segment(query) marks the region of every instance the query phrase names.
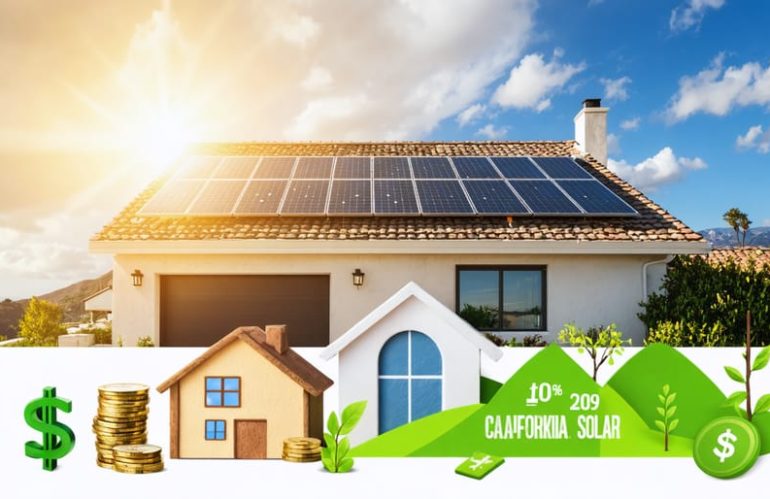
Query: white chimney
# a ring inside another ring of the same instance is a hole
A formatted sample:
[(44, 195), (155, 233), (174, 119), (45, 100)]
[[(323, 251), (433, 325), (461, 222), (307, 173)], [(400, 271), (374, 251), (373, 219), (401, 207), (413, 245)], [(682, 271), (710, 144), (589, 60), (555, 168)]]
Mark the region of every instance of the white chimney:
[(574, 119), (575, 129), (575, 138), (578, 147), (582, 154), (589, 154), (604, 165), (607, 165), (607, 116), (608, 108), (601, 107), (601, 98), (583, 100), (583, 108), (578, 112)]

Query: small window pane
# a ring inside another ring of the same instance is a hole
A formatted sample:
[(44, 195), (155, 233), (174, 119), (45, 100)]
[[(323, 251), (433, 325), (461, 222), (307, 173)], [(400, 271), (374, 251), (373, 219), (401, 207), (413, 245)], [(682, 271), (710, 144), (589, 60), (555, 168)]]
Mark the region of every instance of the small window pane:
[(207, 420), (206, 423), (206, 432), (214, 432), (215, 430), (215, 421), (211, 420)]
[(527, 271), (523, 270), (516, 271), (505, 271), (503, 279), (504, 286), (503, 295), (504, 300), (503, 323), (503, 328), (507, 330), (537, 330), (542, 329), (542, 272), (538, 270)]
[(412, 379), (412, 421), (441, 411), (441, 402), (442, 398), (441, 389), (442, 380), (420, 379)]
[(224, 381), (224, 390), (229, 391), (237, 391), (239, 390), (240, 380), (239, 378), (225, 378)]
[(225, 422), (222, 420), (217, 420), (215, 426), (216, 431), (222, 433), (225, 431)]
[(206, 439), (209, 440), (214, 440), (215, 438), (215, 433), (212, 431), (208, 431), (207, 429), (206, 434)]
[(222, 406), (222, 396), (221, 392), (208, 392), (206, 395), (206, 406)]
[(379, 375), (408, 375), (408, 333), (403, 332), (394, 336), (387, 341), (380, 352), (379, 361)]
[(500, 329), (499, 312), (499, 270), (465, 270), (459, 272), (459, 315), (477, 329), (483, 330)]
[(379, 379), (379, 433), (383, 433), (397, 427), (408, 423), (408, 381), (404, 379)]
[(442, 371), (442, 364), (441, 355), (436, 345), (427, 335), (417, 332), (412, 332), (412, 375), (440, 375)]
[(239, 393), (235, 392), (224, 392), (224, 406), (229, 407), (236, 407), (240, 405), (239, 400)]
[(206, 378), (206, 390), (221, 390), (222, 388), (222, 378), (215, 377), (213, 378)]

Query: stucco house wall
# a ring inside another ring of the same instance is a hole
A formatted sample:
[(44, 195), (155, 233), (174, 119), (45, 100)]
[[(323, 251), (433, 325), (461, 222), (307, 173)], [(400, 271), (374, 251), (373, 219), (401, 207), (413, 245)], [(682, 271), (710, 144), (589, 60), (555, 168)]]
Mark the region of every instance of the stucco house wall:
[[(159, 344), (160, 314), (160, 276), (179, 274), (319, 274), (330, 276), (330, 342), (334, 340), (409, 281), (414, 281), (449, 308), (455, 311), (456, 291), (456, 265), (545, 265), (547, 269), (547, 331), (542, 335), (552, 340), (564, 323), (573, 321), (584, 327), (615, 322), (622, 331), (638, 345), (644, 338), (644, 327), (637, 317), (638, 303), (643, 300), (643, 268), (645, 263), (659, 260), (666, 255), (507, 254), (364, 254), (365, 247), (357, 254), (117, 254), (114, 261), (113, 339), (122, 338), (125, 345), (134, 345), (139, 337), (149, 335)], [(360, 267), (366, 274), (364, 285), (359, 289), (352, 285), (351, 272)], [(138, 267), (145, 275), (142, 287), (133, 287), (130, 274)], [(647, 269), (649, 287), (654, 290), (657, 282), (652, 266)]]

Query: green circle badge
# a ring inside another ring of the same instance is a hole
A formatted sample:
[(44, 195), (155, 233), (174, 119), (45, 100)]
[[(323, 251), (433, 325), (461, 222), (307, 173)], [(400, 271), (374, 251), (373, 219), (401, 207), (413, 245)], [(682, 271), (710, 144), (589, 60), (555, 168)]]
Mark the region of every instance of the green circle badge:
[(739, 417), (729, 416), (718, 418), (705, 425), (695, 437), (693, 451), (695, 462), (700, 469), (711, 476), (724, 479), (737, 477), (749, 470), (754, 464), (759, 456), (761, 444), (759, 432), (751, 423)]

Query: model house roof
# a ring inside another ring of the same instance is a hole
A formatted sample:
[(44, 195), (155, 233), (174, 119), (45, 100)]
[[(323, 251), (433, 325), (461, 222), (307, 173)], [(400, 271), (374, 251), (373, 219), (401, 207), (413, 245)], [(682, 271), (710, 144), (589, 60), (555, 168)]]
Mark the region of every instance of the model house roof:
[(759, 270), (765, 266), (770, 267), (770, 248), (752, 247), (742, 247), (738, 248), (718, 248), (714, 249), (707, 255), (700, 256), (713, 266), (722, 266), (733, 263), (744, 269), (752, 269)]
[(266, 333), (260, 327), (239, 327), (221, 339), (202, 354), (156, 388), (162, 393), (182, 379), (223, 349), (236, 341), (242, 341), (252, 348), (298, 384), (306, 391), (313, 396), (319, 396), (334, 383), (331, 380), (289, 347), (284, 353), (280, 353), (267, 343)]
[(426, 306), (437, 316), (451, 325), (451, 330), (447, 332), (460, 335), (473, 346), (495, 361), (499, 360), (502, 356), (501, 350), (456, 314), (414, 282), (412, 280), (366, 316), (321, 352), (321, 358), (328, 360), (332, 358), (364, 334), (373, 326), (410, 298), (414, 298)]
[(297, 143), (235, 143), (200, 145), (195, 149), (195, 153), (228, 156), (464, 156), (526, 156), (549, 157), (581, 156), (583, 166), (588, 173), (638, 212), (639, 216), (624, 217), (616, 216), (597, 217), (579, 216), (431, 216), (280, 216), (155, 216), (142, 214), (141, 210), (171, 178), (172, 171), (153, 182), (93, 238), (91, 242), (164, 241), (289, 240), (344, 240), (349, 241), (394, 240), (506, 240), (656, 242), (703, 243), (699, 235), (589, 155), (581, 155), (574, 141), (534, 142), (443, 142)]

